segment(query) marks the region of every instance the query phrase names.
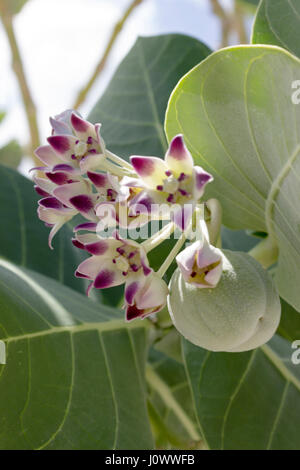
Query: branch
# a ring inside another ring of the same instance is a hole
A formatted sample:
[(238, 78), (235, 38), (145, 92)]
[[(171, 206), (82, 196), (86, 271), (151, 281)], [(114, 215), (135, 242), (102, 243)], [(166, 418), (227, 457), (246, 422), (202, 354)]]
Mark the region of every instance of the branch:
[(102, 71), (106, 63), (108, 57), (112, 48), (118, 37), (127, 19), (131, 14), (137, 6), (143, 2), (143, 0), (133, 0), (126, 10), (124, 14), (116, 24), (113, 30), (109, 39), (103, 55), (101, 59), (97, 65), (91, 77), (88, 82), (80, 91), (75, 101), (73, 108), (76, 109), (83, 103), (87, 95), (98, 77)]
[[(12, 56), (12, 66), (18, 82), (27, 118), (31, 141), (30, 144), (30, 152), (33, 152), (40, 144), (38, 125), (37, 126), (36, 108), (31, 95), (27, 81), (23, 65), (19, 48), (15, 34), (13, 24), (13, 16), (5, 6), (5, 2), (1, 2), (0, 7), (0, 12), (2, 21), (8, 40)], [(40, 164), (40, 162), (37, 158), (33, 157), (38, 164)]]
[(231, 31), (232, 25), (232, 21), (230, 15), (228, 15), (226, 11), (221, 5), (218, 0), (210, 0), (210, 3), (214, 14), (219, 17), (221, 23), (222, 33), (221, 47), (227, 47), (229, 44), (229, 36)]
[(248, 39), (244, 21), (244, 12), (243, 8), (239, 3), (237, 0), (235, 0), (234, 11), (234, 18), (235, 26), (238, 36), (240, 44), (246, 44), (248, 43)]

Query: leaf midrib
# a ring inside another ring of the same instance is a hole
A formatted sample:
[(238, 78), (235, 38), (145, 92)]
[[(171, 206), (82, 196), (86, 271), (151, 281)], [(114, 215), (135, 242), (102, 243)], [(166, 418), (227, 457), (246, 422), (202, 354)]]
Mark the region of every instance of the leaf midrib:
[(140, 328), (147, 328), (149, 323), (143, 322), (141, 325), (141, 322), (137, 322), (127, 323), (123, 320), (112, 320), (107, 322), (98, 322), (77, 324), (69, 326), (53, 327), (49, 328), (49, 329), (31, 333), (27, 333), (19, 335), (6, 337), (0, 339), (8, 344), (15, 341), (19, 341), (27, 339), (31, 339), (49, 335), (63, 333), (68, 332), (72, 334), (78, 333), (86, 331), (91, 331), (96, 330), (100, 333), (106, 331), (112, 331), (122, 329), (130, 330)]

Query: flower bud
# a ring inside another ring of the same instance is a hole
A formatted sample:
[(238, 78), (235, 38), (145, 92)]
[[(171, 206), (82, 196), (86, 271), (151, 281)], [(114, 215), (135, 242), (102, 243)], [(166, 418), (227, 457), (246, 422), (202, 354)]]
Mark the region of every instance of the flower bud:
[(254, 349), (267, 342), (274, 335), (280, 320), (280, 300), (270, 276), (255, 259), (245, 253), (222, 250), (223, 273), (218, 284), (215, 288), (200, 289), (195, 285), (186, 282), (180, 270), (176, 270), (171, 279), (169, 289), (168, 307), (174, 324), (178, 331), (187, 339), (194, 344), (212, 351), (219, 351), (236, 352)]
[(209, 244), (205, 237), (201, 241), (199, 240), (190, 245), (177, 255), (176, 259), (178, 266), (182, 273), (184, 280), (201, 288), (210, 288), (214, 287), (218, 284), (222, 271), (222, 251)]

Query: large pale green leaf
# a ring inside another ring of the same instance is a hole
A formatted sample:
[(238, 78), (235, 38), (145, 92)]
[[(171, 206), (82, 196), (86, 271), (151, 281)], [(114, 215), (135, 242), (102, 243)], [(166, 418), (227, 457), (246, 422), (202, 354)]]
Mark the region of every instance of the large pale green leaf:
[(0, 265), (0, 307), (1, 315), (0, 338), (5, 341), (7, 349), (7, 364), (0, 367), (0, 449), (150, 449), (153, 445), (147, 414), (144, 375), (144, 366), (146, 351), (146, 322), (137, 321), (127, 325), (118, 311), (103, 306), (99, 307), (85, 297), (51, 279), (1, 260)]
[(262, 0), (259, 7), (253, 28), (252, 43), (257, 44), (272, 44), (280, 46), (288, 50), (299, 57), (300, 55), (300, 4), (298, 0)]
[(106, 91), (90, 114), (89, 119), (94, 122), (99, 122), (103, 123), (102, 132), (109, 149), (124, 157), (128, 157), (133, 154), (164, 156), (167, 144), (163, 128), (164, 116), (169, 96), (176, 83), (188, 70), (206, 57), (211, 52), (208, 48), (196, 39), (178, 34), (170, 34), (153, 37), (140, 37), (118, 68)]
[(48, 246), (48, 235), (50, 229), (45, 227), (43, 222), (38, 219), (37, 212), (37, 202), (39, 198), (34, 191), (33, 184), (27, 179), (15, 171), (0, 165), (0, 185), (1, 189), (0, 208), (1, 229), (0, 234), (0, 256), (5, 258), (17, 264), (31, 269), (51, 277), (79, 291), (84, 292), (86, 288), (86, 283), (74, 277), (74, 271), (84, 257), (81, 251), (72, 246), (71, 240), (72, 236), (72, 229), (70, 225), (65, 226), (56, 236), (53, 242), (54, 250), (50, 250)]
[(300, 281), (300, 214), (298, 208), (300, 197), (300, 157), (300, 107), (291, 102), (291, 83), (300, 76), (300, 61), (282, 49), (271, 46), (242, 46), (225, 49), (213, 54), (196, 67), (181, 80), (171, 96), (166, 117), (166, 130), (169, 139), (179, 132), (183, 132), (187, 144), (197, 162), (214, 175), (215, 179), (205, 195), (219, 198), (224, 209), (224, 223), (229, 227), (239, 229), (245, 228), (269, 232), (277, 240), (280, 251), (276, 281), (281, 296), (300, 311), (300, 293), (298, 288)]
[(300, 414), (300, 371), (299, 366), (293, 365), (291, 361), (292, 350), (289, 342), (279, 337), (274, 337), (271, 342), (259, 349), (243, 353), (212, 353), (196, 347), (184, 340), (184, 349), (187, 371), (191, 385), (202, 434), (211, 449), (293, 449), (298, 450), (300, 446), (299, 424)]

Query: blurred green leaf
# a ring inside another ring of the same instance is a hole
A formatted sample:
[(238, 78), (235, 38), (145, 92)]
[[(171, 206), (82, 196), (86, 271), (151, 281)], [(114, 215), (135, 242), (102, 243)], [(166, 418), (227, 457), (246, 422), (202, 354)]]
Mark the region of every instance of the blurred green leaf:
[(14, 265), (0, 259), (0, 303), (1, 315), (0, 338), (5, 341), (7, 350), (7, 364), (0, 366), (0, 413), (1, 419), (0, 448), (5, 450), (16, 449), (152, 449), (153, 442), (147, 415), (144, 370), (147, 345), (146, 336), (146, 322), (125, 323), (119, 311), (103, 306), (97, 306), (87, 298), (49, 278)]
[(4, 165), (9, 167), (16, 168), (18, 167), (21, 161), (22, 157), (22, 149), (19, 144), (16, 140), (11, 140), (8, 144), (1, 148), (0, 149), (0, 163)]

